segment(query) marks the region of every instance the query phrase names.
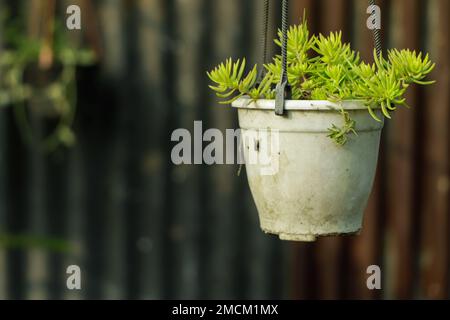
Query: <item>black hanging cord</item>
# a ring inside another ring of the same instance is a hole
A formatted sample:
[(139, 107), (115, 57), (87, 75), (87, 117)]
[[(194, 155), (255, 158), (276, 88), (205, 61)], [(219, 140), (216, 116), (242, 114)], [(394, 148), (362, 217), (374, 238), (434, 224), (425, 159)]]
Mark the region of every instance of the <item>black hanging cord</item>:
[[(375, 28), (371, 31), (373, 31), (374, 43), (377, 54), (377, 56), (383, 55), (382, 54), (382, 49), (381, 34), (381, 30), (376, 28)], [(369, 4), (370, 6), (374, 6), (375, 4), (375, 0), (369, 0)]]
[(264, 66), (267, 62), (268, 40), (269, 15), (270, 11), (270, 0), (264, 0), (263, 17), (263, 27), (262, 44), (262, 48), (263, 54), (262, 54), (260, 70), (259, 69), (258, 83), (260, 83), (264, 77), (265, 75), (265, 70)]
[(282, 9), (282, 49), (281, 47), (282, 53), (282, 81), (288, 80), (287, 79), (287, 43), (288, 17), (288, 0), (283, 0)]
[(284, 113), (285, 99), (288, 99), (290, 94), (290, 87), (288, 82), (287, 63), (287, 53), (288, 31), (288, 14), (289, 0), (282, 0), (282, 72), (280, 80), (276, 88), (275, 111), (276, 115), (283, 115)]

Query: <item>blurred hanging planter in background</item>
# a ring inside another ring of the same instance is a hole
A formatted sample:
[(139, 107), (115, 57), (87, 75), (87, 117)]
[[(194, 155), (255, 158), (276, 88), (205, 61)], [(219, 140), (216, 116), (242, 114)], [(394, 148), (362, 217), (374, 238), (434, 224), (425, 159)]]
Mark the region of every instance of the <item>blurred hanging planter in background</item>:
[[(32, 12), (36, 16), (32, 21), (37, 25), (26, 26), (21, 16), (9, 17), (2, 17), (4, 27), (2, 48), (0, 52), (0, 107), (12, 106), (19, 131), (25, 141), (38, 146), (46, 152), (50, 152), (61, 146), (70, 147), (77, 141), (72, 129), (77, 101), (76, 71), (77, 67), (91, 65), (96, 61), (96, 55), (92, 49), (81, 49), (74, 46), (64, 25), (61, 20), (55, 18), (55, 1), (49, 1), (40, 6), (38, 12)], [(46, 120), (52, 124), (51, 128), (43, 134), (43, 139), (35, 131), (32, 124), (31, 118)]]
[[(386, 60), (378, 47), (374, 52), (374, 64), (369, 64), (361, 61), (359, 53), (353, 51), (349, 45), (341, 41), (341, 32), (334, 32), (327, 36), (319, 35), (310, 35), (305, 17), (300, 25), (287, 28), (287, 0), (283, 0), (283, 26), (275, 43), (281, 47), (282, 54), (275, 56), (271, 62), (265, 61), (258, 80), (258, 69), (256, 65), (247, 73), (245, 59), (235, 61), (229, 59), (207, 74), (213, 83), (210, 87), (225, 104), (231, 104), (238, 109), (239, 123), (242, 130), (244, 155), (249, 185), (259, 214), (261, 227), (267, 233), (277, 234), (282, 240), (313, 241), (319, 236), (358, 233), (362, 226), (363, 215), (371, 190), (376, 170), (381, 132), (385, 118), (389, 118), (398, 105), (406, 105), (404, 95), (407, 88), (414, 83), (424, 85), (433, 83), (422, 80), (433, 70), (434, 65), (427, 56), (408, 50), (389, 50)], [(267, 154), (269, 143), (260, 140), (257, 133), (262, 130), (272, 131), (278, 134), (277, 146), (270, 151), (270, 158), (277, 163), (278, 170), (271, 175), (261, 175), (262, 164), (250, 164), (248, 160), (254, 152)]]

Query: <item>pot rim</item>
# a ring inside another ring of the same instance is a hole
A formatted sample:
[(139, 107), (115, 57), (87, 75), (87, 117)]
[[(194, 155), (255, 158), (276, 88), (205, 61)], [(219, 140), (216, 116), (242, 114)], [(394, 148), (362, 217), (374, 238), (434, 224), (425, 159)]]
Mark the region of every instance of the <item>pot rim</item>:
[[(342, 109), (347, 110), (367, 110), (367, 106), (365, 105), (363, 100), (344, 100), (340, 102), (333, 102), (326, 100), (285, 100), (285, 110), (299, 110), (322, 111), (338, 111)], [(243, 96), (236, 100), (232, 103), (232, 107), (240, 109), (269, 110), (275, 110), (275, 100), (262, 99), (254, 100), (247, 96)], [(373, 109), (378, 109), (380, 106), (374, 106)]]

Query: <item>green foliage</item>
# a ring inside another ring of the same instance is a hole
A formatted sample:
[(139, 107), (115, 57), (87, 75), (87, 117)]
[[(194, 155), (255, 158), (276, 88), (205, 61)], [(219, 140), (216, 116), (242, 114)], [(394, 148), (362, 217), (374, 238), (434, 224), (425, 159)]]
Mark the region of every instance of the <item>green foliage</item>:
[(417, 54), (416, 52), (408, 49), (400, 51), (393, 49), (388, 52), (388, 56), (389, 62), (393, 69), (395, 73), (395, 77), (401, 81), (406, 85), (413, 83), (424, 85), (432, 84), (435, 81), (421, 81), (435, 68), (435, 64), (430, 61), (428, 54), (422, 59), (422, 53)]
[(377, 58), (375, 63), (379, 69), (371, 77), (365, 78), (360, 77), (360, 81), (355, 82), (355, 96), (366, 101), (370, 113), (375, 120), (382, 121), (373, 113), (371, 106), (376, 105), (380, 105), (384, 116), (390, 119), (391, 117), (389, 111), (394, 111), (396, 108), (395, 104), (400, 105), (405, 105), (405, 100), (403, 97), (406, 89), (401, 80), (396, 75), (396, 70), (391, 67), (381, 58)]
[(28, 234), (0, 234), (0, 248), (13, 249), (34, 249), (36, 248), (48, 250), (50, 252), (70, 253), (75, 252), (75, 247), (70, 243), (63, 239), (46, 237)]
[[(381, 121), (374, 111), (374, 107), (379, 107), (386, 118), (391, 118), (391, 112), (395, 110), (398, 105), (406, 105), (404, 96), (407, 88), (412, 84), (429, 85), (434, 81), (423, 81), (436, 65), (430, 61), (428, 55), (422, 58), (422, 54), (409, 50), (388, 50), (387, 59), (374, 54), (374, 63), (369, 64), (361, 61), (359, 53), (353, 51), (348, 43), (342, 43), (342, 32), (333, 32), (326, 36), (320, 34), (316, 36), (309, 34), (306, 19), (299, 26), (291, 26), (288, 31), (287, 63), (288, 79), (292, 89), (292, 100), (328, 100), (334, 102), (339, 102), (343, 100), (362, 100), (367, 106), (368, 111), (376, 121)], [(215, 85), (209, 87), (216, 92), (217, 96), (227, 100), (220, 102), (227, 104), (244, 95), (248, 95), (253, 99), (274, 99), (274, 87), (280, 80), (282, 69), (281, 56), (276, 54), (271, 63), (263, 65), (266, 73), (263, 81), (257, 85), (257, 65), (253, 66), (250, 72), (245, 75), (245, 60), (233, 62), (231, 58), (207, 74)], [(344, 121), (343, 127), (332, 126), (329, 130), (329, 137), (342, 146), (348, 140), (347, 135), (351, 133), (356, 134), (355, 123), (350, 117), (349, 113), (339, 109)], [(279, 31), (275, 44), (281, 46), (282, 35)]]
[[(59, 145), (71, 146), (76, 140), (71, 128), (74, 116), (76, 103), (76, 70), (77, 66), (91, 65), (95, 60), (95, 56), (92, 50), (75, 48), (71, 44), (67, 36), (64, 26), (55, 20), (54, 32), (50, 45), (43, 39), (29, 37), (25, 32), (26, 28), (19, 16), (12, 20), (4, 21), (5, 26), (3, 43), (4, 49), (0, 50), (0, 107), (13, 106), (19, 128), (24, 138), (29, 142), (36, 142), (27, 115), (26, 105), (30, 100), (44, 102), (38, 104), (47, 106), (49, 110), (37, 110), (44, 114), (52, 114), (58, 118), (58, 123), (54, 131), (39, 144), (46, 151), (54, 150)], [(32, 78), (27, 80), (25, 74), (31, 70), (34, 78), (45, 73), (52, 74), (51, 80), (43, 81), (36, 81)], [(52, 61), (50, 67), (56, 67), (48, 70), (39, 67), (43, 53), (51, 57)]]
[(316, 39), (314, 47), (314, 51), (318, 53), (320, 62), (326, 65), (354, 65), (358, 63), (359, 59), (359, 54), (357, 54), (351, 49), (349, 44), (342, 43), (342, 32), (340, 31), (335, 33), (331, 32), (328, 37), (323, 36), (321, 33), (317, 39)]
[(349, 133), (353, 133), (353, 134), (357, 135), (355, 128), (356, 122), (350, 117), (349, 113), (344, 110), (339, 111), (343, 117), (344, 123), (345, 124), (341, 127), (337, 127), (337, 126), (333, 124), (329, 131), (328, 137), (332, 138), (338, 145), (343, 145), (347, 142)]
[(219, 103), (223, 104), (227, 104), (231, 103), (243, 95), (248, 95), (254, 99), (258, 99), (263, 96), (265, 96), (270, 88), (272, 78), (265, 77), (259, 86), (255, 87), (258, 74), (257, 73), (257, 66), (255, 65), (249, 73), (244, 78), (244, 72), (246, 64), (246, 60), (244, 58), (242, 61), (238, 60), (234, 63), (230, 57), (226, 62), (221, 64), (216, 68), (210, 72), (207, 73), (208, 77), (216, 84), (215, 86), (211, 85), (209, 87), (216, 92), (217, 96), (223, 99), (228, 99)]

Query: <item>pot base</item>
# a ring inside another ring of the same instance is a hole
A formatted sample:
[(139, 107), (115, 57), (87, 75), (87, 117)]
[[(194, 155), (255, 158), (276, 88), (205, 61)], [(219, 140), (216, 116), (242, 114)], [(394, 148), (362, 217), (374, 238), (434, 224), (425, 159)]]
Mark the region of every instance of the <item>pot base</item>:
[(308, 242), (315, 242), (317, 239), (315, 235), (307, 234), (301, 235), (303, 234), (291, 234), (281, 233), (278, 235), (281, 240), (293, 241)]
[(358, 230), (353, 232), (340, 233), (324, 234), (317, 235), (313, 234), (299, 234), (279, 233), (275, 232), (262, 228), (262, 230), (266, 233), (276, 235), (278, 236), (280, 240), (292, 241), (303, 242), (314, 242), (316, 241), (318, 237), (339, 236), (349, 236), (358, 235), (361, 233), (361, 229)]

